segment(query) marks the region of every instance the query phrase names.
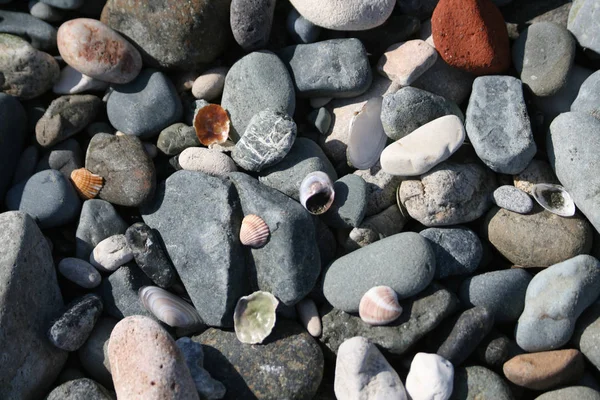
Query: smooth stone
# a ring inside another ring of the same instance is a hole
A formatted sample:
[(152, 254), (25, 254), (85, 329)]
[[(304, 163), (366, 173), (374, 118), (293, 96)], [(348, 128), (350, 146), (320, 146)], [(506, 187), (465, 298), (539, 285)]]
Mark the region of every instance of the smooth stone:
[(29, 100), (39, 96), (48, 91), (59, 78), (60, 71), (58, 63), (51, 55), (37, 50), (24, 40), (15, 36), (0, 33), (0, 69), (2, 72), (2, 79), (0, 79), (0, 89), (5, 93), (23, 100)]
[(44, 51), (52, 51), (56, 49), (57, 43), (57, 30), (51, 25), (31, 15), (25, 13), (0, 10), (0, 33), (5, 33), (21, 37), (26, 40), (36, 49)]
[(570, 218), (564, 218), (536, 206), (530, 214), (524, 215), (495, 207), (488, 212), (483, 223), (482, 236), (488, 240), (498, 251), (512, 263), (526, 268), (533, 267), (546, 267), (590, 251), (592, 239), (592, 227), (583, 217), (576, 215)]
[(583, 354), (588, 361), (598, 369), (600, 366), (600, 349), (597, 344), (600, 337), (600, 303), (596, 302), (586, 309), (577, 321), (573, 335), (572, 342)]
[(103, 299), (105, 314), (120, 320), (126, 317), (134, 315), (141, 315), (153, 317), (151, 313), (146, 310), (140, 302), (138, 293), (140, 288), (144, 286), (151, 286), (152, 282), (133, 262), (120, 267), (106, 278), (102, 282), (97, 291)]
[(600, 27), (598, 27), (597, 22), (600, 15), (600, 0), (575, 0), (569, 12), (567, 29), (575, 36), (579, 45), (583, 48), (588, 49), (600, 56)]
[(461, 121), (464, 121), (463, 113), (457, 105), (451, 101), (441, 96), (419, 89), (411, 87), (404, 87), (393, 93), (388, 93), (383, 96), (381, 119), (384, 130), (389, 138), (393, 140), (398, 140), (430, 122), (447, 115), (456, 115)]
[(90, 263), (95, 267), (102, 272), (112, 272), (133, 259), (133, 252), (128, 246), (126, 237), (122, 234), (118, 234), (109, 237), (103, 240), (95, 247), (90, 256)]
[(472, 221), (482, 216), (492, 206), (491, 195), (496, 186), (494, 173), (478, 164), (459, 164), (446, 161), (438, 165), (418, 179), (402, 181), (399, 191), (399, 199), (411, 217), (428, 227), (460, 224)]
[(130, 135), (134, 135), (143, 138), (148, 138), (156, 136), (165, 128), (179, 121), (183, 115), (183, 108), (174, 86), (170, 79), (161, 72), (150, 69), (145, 69), (132, 81), (123, 85), (113, 86), (107, 104), (107, 112), (110, 123), (118, 130)]
[(210, 102), (217, 99), (222, 95), (225, 83), (225, 79), (229, 69), (228, 67), (217, 67), (209, 70), (198, 76), (194, 81), (191, 90), (192, 93), (196, 99), (203, 99)]
[(157, 148), (164, 154), (170, 156), (177, 155), (187, 148), (201, 145), (197, 136), (194, 128), (183, 123), (176, 123), (162, 130), (159, 135), (157, 141)]
[(296, 138), (297, 130), (296, 122), (288, 115), (272, 109), (265, 109), (252, 117), (242, 137), (236, 144), (231, 155), (236, 164), (246, 170), (251, 171), (258, 172), (280, 162), (289, 152)]
[[(27, 179), (33, 174), (38, 153), (35, 147), (30, 146), (21, 152), (26, 142), (27, 132), (27, 115), (25, 110), (19, 101), (14, 97), (4, 93), (0, 93), (0, 142), (3, 144), (0, 147), (0, 170), (3, 172), (0, 175), (0, 198), (4, 198), (7, 190), (11, 184), (11, 179), (13, 185)], [(32, 162), (28, 166), (27, 162)]]
[(567, 399), (590, 400), (600, 400), (600, 392), (596, 390), (587, 387), (581, 386), (571, 386), (569, 387), (563, 388), (547, 392), (535, 398), (535, 400), (563, 400)]
[(76, 94), (88, 91), (105, 91), (109, 86), (110, 83), (96, 79), (83, 74), (72, 67), (68, 65), (62, 69), (58, 80), (53, 86), (52, 91), (56, 94)]
[(65, 175), (65, 177), (70, 178), (72, 171), (83, 167), (83, 156), (81, 148), (78, 142), (74, 139), (68, 139), (49, 149), (40, 159), (36, 166), (36, 172), (42, 171), (48, 169), (53, 169), (58, 170)]
[(478, 399), (501, 400), (514, 400), (514, 397), (506, 381), (500, 376), (494, 372), (481, 366), (474, 365), (474, 366), (455, 368), (453, 389), (453, 393), (450, 400), (474, 400)]
[(49, 393), (45, 399), (46, 400), (78, 400), (82, 399), (97, 400), (112, 400), (113, 398), (109, 391), (104, 387), (98, 383), (88, 378), (81, 378), (68, 381), (58, 386)]
[(225, 177), (231, 172), (237, 171), (237, 167), (231, 157), (217, 150), (208, 148), (196, 147), (188, 147), (179, 154), (178, 161), (182, 169), (190, 171), (198, 171), (209, 175), (216, 176)]
[(293, 41), (298, 44), (308, 44), (317, 41), (321, 32), (321, 27), (318, 26), (309, 21), (298, 13), (295, 8), (292, 8), (289, 13), (286, 22), (287, 30)]
[(506, 174), (518, 174), (530, 163), (537, 151), (530, 124), (522, 89), (521, 81), (513, 77), (507, 76), (488, 76), (475, 79), (466, 114), (466, 132), (479, 158), (493, 171)]
[[(404, 232), (383, 239), (335, 260), (324, 273), (323, 284), (324, 295), (331, 305), (345, 312), (357, 312), (360, 301), (363, 295), (374, 286), (385, 285), (394, 289), (400, 299), (410, 297), (417, 294), (426, 288), (433, 278), (435, 271), (435, 256), (432, 249), (425, 238), (413, 232)], [(403, 260), (399, 266), (398, 262), (399, 258)]]
[(281, 193), (260, 183), (248, 175), (241, 173), (233, 173), (228, 177), (234, 185), (239, 197), (242, 211), (244, 215), (258, 215), (269, 226), (270, 234), (268, 241), (262, 248), (250, 249), (249, 254), (246, 258), (250, 271), (256, 272), (256, 278), (252, 277), (251, 281), (256, 280), (259, 289), (273, 294), (286, 305), (291, 306), (297, 303), (310, 293), (318, 279), (321, 269), (318, 247), (316, 241), (316, 234), (311, 215), (298, 203)]
[[(51, 251), (44, 236), (32, 218), (21, 212), (5, 212), (0, 215), (0, 236), (4, 247), (0, 255), (0, 323), (3, 327), (0, 331), (0, 347), (3, 355), (0, 359), (0, 398), (11, 399), (40, 398), (45, 395), (67, 360), (67, 353), (54, 347), (45, 334), (54, 319), (61, 315), (63, 305), (63, 301), (56, 277)], [(24, 289), (30, 294), (24, 296)]]
[(115, 210), (112, 204), (106, 201), (98, 199), (91, 199), (83, 202), (82, 208), (76, 232), (76, 257), (85, 260), (89, 260), (90, 255), (94, 248), (103, 240), (111, 236), (118, 234), (124, 234), (128, 226)]
[(358, 170), (353, 173), (363, 178), (367, 184), (367, 207), (365, 216), (371, 216), (379, 213), (391, 206), (397, 204), (396, 197), (397, 190), (401, 183), (403, 178), (386, 173), (381, 167), (380, 163), (378, 163), (367, 170)]
[(46, 170), (37, 173), (27, 180), (12, 187), (7, 193), (5, 201), (8, 209), (21, 211), (29, 214), (37, 223), (43, 229), (65, 225), (75, 219), (81, 210), (81, 202), (72, 185), (62, 173), (56, 170)]
[(124, 136), (118, 136), (101, 133), (94, 136), (89, 143), (86, 156), (85, 167), (93, 173), (102, 176), (104, 180), (104, 185), (97, 197), (117, 205), (135, 207), (152, 198), (155, 192), (156, 180), (156, 175), (153, 162), (144, 149), (142, 142), (136, 137), (128, 135)]
[(92, 122), (103, 108), (102, 100), (98, 97), (93, 95), (67, 95), (59, 97), (51, 102), (41, 119), (37, 122), (35, 130), (37, 143), (44, 147), (50, 147), (82, 131), (88, 124)]
[(428, 69), (434, 65), (437, 58), (438, 54), (434, 47), (419, 39), (398, 43), (388, 48), (384, 54), (379, 60), (377, 67), (379, 73), (391, 80), (396, 84), (403, 86), (408, 86), (412, 83)]
[(472, 74), (449, 65), (442, 57), (438, 57), (436, 63), (421, 75), (411, 86), (430, 92), (443, 97), (459, 105), (468, 98), (471, 92), (472, 86), (475, 76)]
[(507, 361), (513, 356), (522, 352), (522, 350), (519, 351), (515, 342), (496, 330), (494, 328), (480, 343), (476, 351), (479, 361), (483, 364), (497, 371), (501, 371), (504, 364)]
[(44, 3), (52, 6), (57, 8), (69, 10), (74, 10), (79, 8), (84, 4), (85, 0), (40, 0)]
[(224, 397), (226, 393), (226, 389), (224, 385), (211, 377), (209, 373), (203, 368), (204, 360), (204, 354), (202, 344), (193, 341), (188, 337), (182, 337), (175, 342), (182, 353), (195, 383), (196, 388), (201, 396), (207, 400), (220, 399)]
[(92, 265), (85, 261), (77, 258), (63, 258), (58, 264), (58, 271), (66, 278), (80, 286), (87, 289), (95, 288), (100, 285), (102, 279), (100, 274)]
[(321, 336), (322, 332), (322, 326), (320, 316), (316, 305), (314, 301), (309, 298), (305, 298), (296, 304), (296, 309), (299, 319), (303, 326), (311, 336), (316, 337)]
[(513, 323), (517, 321), (523, 311), (525, 302), (525, 294), (532, 277), (525, 269), (515, 268), (490, 272), (468, 278), (460, 285), (459, 294), (461, 301), (465, 306), (472, 307), (485, 307), (492, 315), (494, 320), (498, 323)]
[(295, 104), (295, 93), (292, 80), (284, 64), (274, 53), (264, 50), (251, 53), (238, 60), (230, 69), (226, 77), (221, 104), (228, 112), (231, 120), (230, 136), (235, 142), (243, 135), (252, 117), (262, 110), (269, 108), (294, 116)]
[(115, 390), (118, 398), (153, 398), (191, 400), (198, 400), (199, 396), (183, 355), (170, 335), (156, 322), (148, 317), (140, 316), (132, 316), (124, 319), (115, 326), (111, 334), (108, 346), (108, 352)]
[(334, 189), (335, 195), (333, 203), (330, 207), (321, 217), (324, 222), (332, 228), (341, 229), (357, 227), (361, 224), (365, 215), (367, 207), (367, 183), (359, 175), (349, 174), (334, 182)]
[(587, 78), (580, 87), (577, 97), (572, 104), (570, 110), (574, 112), (581, 112), (590, 114), (600, 120), (600, 72), (597, 71)]
[(358, 39), (350, 38), (348, 39), (333, 39), (310, 44), (304, 44), (289, 46), (281, 50), (278, 54), (289, 70), (295, 86), (297, 97), (318, 97), (349, 98), (358, 96), (367, 91), (372, 82), (372, 74), (366, 50)]
[(88, 294), (72, 302), (62, 316), (61, 316), (53, 323), (48, 332), (48, 336), (53, 345), (65, 351), (76, 351), (82, 346), (89, 336), (96, 322), (100, 316), (103, 310), (103, 305), (99, 296), (95, 294)]
[(557, 24), (549, 22), (539, 22), (531, 25), (521, 32), (518, 39), (514, 43), (512, 51), (514, 65), (523, 83), (537, 96), (549, 96), (555, 94), (565, 85), (575, 57), (576, 42), (567, 29)]
[[(13, 150), (9, 155), (7, 151), (7, 155), (1, 159), (8, 160), (8, 166), (2, 166), (1, 168), (6, 171), (11, 171), (14, 167), (14, 173), (12, 179), (12, 186), (30, 178), (36, 171), (36, 167), (38, 163), (39, 151), (35, 145), (31, 145), (27, 147), (21, 152), (15, 167), (11, 164), (11, 160), (18, 151), (13, 149), (14, 144), (12, 145), (7, 145), (6, 147)], [(17, 100), (10, 96), (4, 94), (0, 94), (0, 102), (4, 101), (9, 98), (16, 102)], [(6, 140), (13, 137), (18, 140), (21, 135), (10, 135), (5, 139), (1, 140)], [(16, 115), (20, 112), (18, 108), (16, 109), (11, 109)], [(8, 106), (4, 109), (9, 109), (8, 104), (4, 103), (3, 105)], [(5, 190), (1, 190), (0, 193), (5, 194)], [(19, 127), (16, 131), (23, 132)], [(0, 116), (0, 120), (3, 120), (3, 116)], [(4, 186), (4, 184), (0, 184), (0, 188)], [(16, 121), (18, 124), (18, 116)]]
[[(401, 232), (407, 222), (407, 218), (400, 210), (396, 204), (394, 204), (381, 212), (372, 216), (364, 218), (362, 223), (359, 226), (352, 229), (345, 240), (340, 244), (348, 251), (353, 251), (379, 240)], [(436, 264), (436, 273), (437, 271), (437, 262)]]
[(57, 8), (53, 7), (38, 0), (30, 0), (28, 4), (28, 8), (31, 15), (36, 18), (40, 19), (47, 22), (59, 22), (65, 19), (65, 13), (61, 10)]
[(443, 279), (451, 276), (472, 274), (478, 267), (481, 261), (483, 253), (482, 243), (476, 233), (469, 229), (464, 227), (455, 227), (453, 228), (428, 228), (421, 231), (420, 234), (427, 239), (435, 255), (436, 263), (435, 279)]
[(269, 40), (275, 9), (276, 0), (232, 0), (230, 11), (230, 23), (234, 39), (246, 52), (248, 52), (262, 48), (266, 46)]
[(322, 107), (312, 111), (312, 112), (308, 114), (307, 119), (310, 124), (317, 129), (317, 131), (323, 135), (327, 134), (331, 125), (332, 121), (332, 117), (330, 112), (326, 108)]
[(465, 128), (460, 118), (454, 115), (447, 115), (431, 121), (386, 147), (381, 154), (381, 167), (387, 174), (402, 176), (415, 176), (424, 174), (440, 163), (449, 158), (463, 144), (465, 137)]
[(336, 362), (334, 386), (335, 394), (337, 399), (359, 399), (368, 398), (374, 394), (378, 397), (382, 398), (404, 400), (408, 399), (406, 391), (398, 374), (381, 353), (376, 346), (363, 337), (358, 336), (347, 340), (340, 346)]
[(600, 231), (600, 190), (600, 178), (590, 166), (596, 165), (600, 148), (600, 137), (598, 133), (600, 126), (600, 120), (586, 114), (569, 112), (562, 114), (553, 121), (547, 136), (547, 150), (549, 160), (559, 180), (572, 197), (577, 207), (583, 213), (596, 229)]
[(527, 193), (511, 185), (504, 185), (497, 188), (492, 194), (492, 198), (495, 204), (499, 207), (520, 214), (527, 214), (533, 210), (533, 201)]
[(409, 396), (413, 400), (427, 400), (431, 399), (440, 400), (448, 400), (453, 392), (454, 367), (449, 361), (435, 354), (429, 354), (420, 352), (416, 354), (411, 363), (409, 371), (406, 380), (406, 390)]
[(526, 351), (533, 352), (557, 349), (567, 343), (572, 336), (575, 326), (575, 322), (582, 312), (597, 299), (600, 288), (600, 262), (594, 257), (587, 255), (579, 255), (563, 262), (551, 266), (536, 275), (528, 286), (525, 301), (525, 308), (518, 322), (515, 335), (518, 345)]
[(341, 4), (333, 0), (291, 0), (290, 2), (301, 15), (314, 24), (331, 30), (350, 31), (358, 31), (372, 29), (384, 23), (391, 14), (396, 4), (394, 0), (373, 0), (369, 1), (361, 0), (350, 0)]
[(92, 331), (84, 345), (77, 351), (78, 357), (83, 368), (88, 373), (90, 377), (107, 387), (112, 387), (113, 383), (107, 351), (110, 335), (118, 320), (111, 317), (101, 316), (96, 323)]
[[(280, 320), (266, 342), (261, 345), (247, 345), (240, 342), (234, 333), (211, 328), (200, 335), (192, 337), (192, 340), (203, 345), (205, 368), (213, 378), (224, 384), (227, 389), (227, 393), (241, 399), (310, 399), (314, 397), (323, 377), (324, 361), (322, 351), (314, 339), (298, 324), (291, 321)], [(275, 386), (272, 382), (279, 382)]]

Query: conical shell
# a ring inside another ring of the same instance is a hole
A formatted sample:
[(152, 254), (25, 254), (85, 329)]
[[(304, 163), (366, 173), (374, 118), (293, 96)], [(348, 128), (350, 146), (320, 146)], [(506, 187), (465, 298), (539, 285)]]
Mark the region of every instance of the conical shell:
[(269, 336), (272, 331), (276, 321), (276, 311), (279, 301), (270, 293), (261, 291), (257, 291), (248, 296), (243, 297), (239, 299), (234, 312), (234, 327), (237, 337), (242, 343), (253, 344), (261, 343)]
[(240, 233), (240, 240), (242, 244), (255, 248), (259, 248), (265, 245), (267, 242), (270, 232), (268, 225), (265, 223), (263, 219), (256, 215), (248, 215), (243, 218)]
[(533, 185), (531, 190), (534, 198), (542, 207), (551, 212), (564, 217), (570, 217), (574, 215), (576, 208), (573, 200), (569, 193), (561, 185), (540, 183)]
[(72, 171), (70, 178), (73, 183), (75, 188), (81, 197), (85, 199), (91, 199), (97, 196), (97, 195), (103, 186), (103, 178), (100, 176), (92, 173), (85, 168), (81, 168)]
[(385, 132), (381, 121), (382, 97), (377, 97), (369, 100), (356, 115), (354, 115), (350, 123), (347, 151), (347, 156), (348, 164), (353, 167), (361, 170), (370, 168), (378, 162), (387, 142), (388, 138)]
[(315, 171), (306, 176), (301, 183), (299, 193), (300, 202), (312, 215), (319, 215), (325, 213), (333, 203), (335, 195), (333, 183), (327, 174), (321, 171)]
[(393, 289), (387, 286), (379, 286), (369, 289), (362, 298), (359, 305), (359, 315), (364, 322), (371, 325), (385, 325), (397, 319), (402, 314), (402, 309), (398, 302), (397, 295)]
[(153, 286), (144, 286), (138, 291), (140, 300), (145, 309), (154, 315), (158, 319), (168, 325), (174, 327), (186, 328), (193, 327), (199, 327), (203, 325), (203, 321), (193, 306), (182, 299), (167, 291), (161, 288)]
[(217, 143), (224, 143), (228, 139), (230, 127), (230, 120), (227, 111), (219, 105), (215, 104), (209, 104), (197, 110), (194, 117), (194, 121), (193, 125), (199, 140), (203, 145), (208, 146)]

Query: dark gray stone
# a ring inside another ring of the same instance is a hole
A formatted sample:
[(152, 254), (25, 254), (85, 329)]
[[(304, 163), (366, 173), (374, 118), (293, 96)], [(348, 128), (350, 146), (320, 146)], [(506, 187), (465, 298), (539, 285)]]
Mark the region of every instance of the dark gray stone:
[(36, 171), (41, 171), (49, 169), (59, 170), (65, 177), (70, 178), (72, 171), (83, 167), (83, 156), (81, 148), (78, 142), (73, 139), (69, 139), (49, 149), (41, 158), (36, 167)]
[(57, 29), (51, 25), (31, 15), (24, 13), (0, 10), (0, 33), (6, 33), (20, 37), (26, 40), (35, 48), (44, 51), (50, 51), (56, 49), (57, 43)]
[(570, 386), (563, 388), (549, 391), (535, 398), (535, 400), (565, 400), (569, 399), (586, 400), (600, 400), (600, 392), (591, 388), (582, 386)]
[(128, 226), (122, 218), (118, 214), (110, 203), (106, 201), (98, 199), (92, 199), (84, 201), (76, 233), (76, 257), (89, 261), (90, 254), (98, 243), (111, 236), (119, 234), (124, 234)]
[(409, 40), (419, 31), (421, 24), (419, 19), (408, 15), (391, 15), (383, 24), (371, 29), (359, 31), (350, 31), (345, 33), (350, 37), (358, 38), (366, 48), (371, 60), (376, 62), (391, 45)]
[(84, 288), (89, 289), (96, 287), (100, 284), (102, 279), (99, 271), (86, 261), (76, 258), (67, 257), (61, 260), (58, 265), (58, 271), (66, 278), (78, 285)]
[(572, 342), (596, 368), (600, 368), (600, 349), (598, 345), (600, 338), (600, 302), (596, 302), (587, 308), (577, 321), (572, 340)]
[(308, 114), (307, 119), (310, 124), (316, 128), (318, 132), (324, 135), (328, 133), (330, 126), (331, 128), (332, 118), (331, 114), (326, 108), (322, 107), (315, 110)]
[(99, 296), (95, 294), (88, 294), (74, 301), (68, 307), (64, 314), (53, 323), (48, 332), (48, 336), (51, 342), (57, 347), (66, 351), (76, 351), (83, 345), (88, 338), (103, 310), (103, 305)]
[(497, 188), (492, 194), (493, 201), (497, 206), (516, 213), (526, 214), (532, 211), (533, 207), (533, 201), (528, 194), (512, 185), (504, 185)]
[(110, 370), (110, 364), (107, 353), (107, 349), (111, 333), (118, 320), (110, 317), (101, 317), (97, 322), (87, 340), (82, 347), (80, 347), (77, 353), (82, 366), (89, 376), (109, 388), (113, 386), (112, 377)]
[(321, 266), (325, 266), (329, 264), (335, 258), (337, 251), (337, 242), (333, 232), (319, 217), (313, 215), (313, 221), (315, 225), (315, 229), (316, 239), (318, 245), (321, 262)]
[(514, 400), (514, 397), (507, 382), (499, 375), (484, 367), (475, 365), (464, 368), (462, 367), (455, 369), (453, 387), (453, 391), (450, 400), (474, 400), (479, 399), (510, 400)]
[(62, 10), (53, 7), (38, 0), (29, 0), (28, 6), (30, 13), (33, 17), (38, 18), (44, 21), (51, 22), (57, 22), (61, 21), (65, 19), (65, 14)]
[(265, 47), (269, 40), (276, 2), (275, 0), (231, 0), (230, 21), (231, 27), (235, 41), (247, 52), (253, 51)]
[(334, 200), (330, 208), (321, 217), (326, 224), (330, 227), (340, 229), (358, 227), (362, 222), (366, 212), (367, 206), (367, 185), (363, 178), (357, 175), (349, 174), (334, 182), (334, 189), (335, 193)]
[[(16, 165), (14, 174), (12, 180), (12, 185), (14, 185), (28, 179), (35, 173), (38, 161), (39, 153), (37, 146), (32, 145), (25, 148), (21, 154)], [(4, 159), (10, 160), (11, 157), (14, 157), (14, 153), (6, 156)], [(10, 170), (10, 167), (7, 168), (2, 170)]]
[(203, 399), (212, 400), (220, 399), (224, 397), (226, 392), (226, 389), (224, 385), (211, 377), (209, 373), (203, 368), (204, 362), (204, 354), (202, 344), (194, 341), (187, 337), (182, 337), (175, 342), (181, 351), (186, 361), (186, 363), (194, 380), (197, 390), (201, 394)]
[(317, 40), (321, 32), (321, 27), (315, 25), (302, 16), (293, 8), (291, 9), (286, 22), (287, 30), (295, 43), (302, 44), (313, 43)]
[(571, 111), (577, 112), (581, 112), (590, 114), (600, 120), (600, 71), (596, 71), (585, 80), (579, 89), (577, 97), (571, 106)]
[(44, 3), (60, 9), (73, 10), (77, 9), (83, 5), (85, 1), (86, 0), (39, 0)]
[[(401, 232), (408, 220), (408, 216), (404, 215), (396, 204), (394, 204), (378, 214), (365, 218), (359, 226), (351, 230), (346, 239), (340, 243), (347, 251), (353, 251), (379, 240)], [(438, 269), (436, 260), (436, 274)]]
[(416, 81), (412, 83), (412, 86), (444, 97), (450, 101), (460, 104), (468, 98), (475, 76), (465, 71), (453, 67), (449, 65), (439, 56), (434, 65), (422, 74)]
[(282, 49), (279, 54), (289, 70), (295, 85), (298, 97), (322, 97), (345, 98), (358, 96), (366, 91), (370, 87), (373, 78), (366, 50), (359, 40), (352, 38), (348, 39), (333, 39), (310, 44), (293, 45)]
[(27, 214), (19, 212), (5, 212), (0, 215), (0, 238), (2, 242), (0, 253), (0, 336), (0, 346), (2, 353), (0, 360), (0, 399), (29, 399), (40, 398), (45, 395), (62, 368), (67, 358), (67, 353), (54, 347), (45, 334), (53, 319), (60, 315), (63, 302), (57, 281), (50, 248), (45, 238), (35, 223)]
[(480, 264), (483, 252), (481, 242), (476, 233), (467, 228), (461, 227), (454, 228), (429, 228), (420, 232), (429, 242), (434, 252), (436, 260), (436, 264), (435, 279), (443, 279), (451, 276), (460, 275), (465, 275), (473, 273)]
[(575, 0), (570, 10), (568, 18), (568, 29), (575, 37), (579, 45), (583, 48), (588, 49), (596, 53), (596, 56), (600, 55), (600, 26), (597, 24), (600, 17), (600, 0)]
[(44, 400), (113, 400), (113, 397), (108, 390), (98, 383), (88, 378), (82, 378), (68, 381), (53, 389)]
[(267, 223), (271, 232), (267, 244), (260, 248), (250, 250), (250, 257), (246, 257), (251, 271), (256, 273), (256, 279), (259, 289), (270, 292), (286, 305), (294, 305), (307, 295), (313, 289), (321, 270), (319, 253), (316, 241), (314, 225), (310, 214), (299, 204), (288, 197), (273, 189), (261, 184), (253, 178), (243, 173), (231, 173), (229, 176), (239, 195), (242, 210), (244, 215), (254, 214), (260, 217)]
[(237, 300), (246, 293), (247, 283), (243, 249), (239, 240), (242, 212), (235, 188), (231, 182), (199, 172), (187, 171), (178, 171), (161, 184), (153, 201), (141, 208), (143, 219), (149, 226), (158, 230), (163, 239), (168, 253), (191, 299), (204, 322), (212, 326), (229, 327), (233, 325), (233, 313)]
[(201, 144), (197, 136), (194, 128), (183, 123), (177, 123), (162, 130), (157, 139), (157, 146), (160, 151), (168, 156), (177, 155), (187, 148), (192, 147), (200, 146)]
[(417, 17), (422, 20), (426, 19), (431, 16), (439, 0), (397, 0), (397, 8), (404, 14), (413, 15)]
[(142, 315), (154, 318), (154, 316), (145, 309), (139, 299), (138, 292), (141, 287), (153, 285), (150, 279), (133, 263), (129, 263), (120, 267), (107, 278), (103, 279), (102, 283), (96, 292), (101, 296), (104, 306), (105, 313), (119, 320), (132, 315)]
[[(37, 151), (33, 147), (29, 150), (23, 152), (23, 157), (19, 158), (27, 136), (27, 117), (24, 109), (20, 102), (12, 96), (0, 92), (0, 144), (0, 172), (0, 195), (3, 199), (11, 182), (17, 183), (28, 178), (33, 172), (35, 161), (30, 165), (25, 164), (35, 158), (37, 161)], [(34, 157), (30, 156), (34, 152)]]
[(504, 363), (521, 352), (515, 342), (511, 340), (506, 336), (494, 329), (481, 341), (476, 351), (479, 359), (483, 364), (497, 371), (502, 371)]

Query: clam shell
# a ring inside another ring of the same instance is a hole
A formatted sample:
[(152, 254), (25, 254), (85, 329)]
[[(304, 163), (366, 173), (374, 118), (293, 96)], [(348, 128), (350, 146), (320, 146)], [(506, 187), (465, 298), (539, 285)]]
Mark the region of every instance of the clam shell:
[(234, 327), (237, 337), (242, 343), (253, 344), (261, 343), (269, 336), (272, 331), (276, 321), (276, 311), (279, 301), (270, 293), (261, 291), (257, 291), (248, 296), (242, 297), (238, 300), (234, 313)]
[(332, 204), (334, 200), (335, 193), (333, 183), (327, 174), (321, 171), (315, 171), (306, 176), (300, 185), (299, 196), (301, 204), (313, 215), (320, 215), (327, 211)]
[(172, 327), (177, 327), (184, 328), (195, 327), (203, 325), (203, 321), (194, 307), (179, 297), (161, 288), (153, 286), (143, 286), (138, 292), (140, 300), (145, 309), (151, 313), (159, 320)]
[(397, 319), (402, 314), (402, 309), (398, 302), (397, 295), (393, 289), (387, 286), (378, 286), (372, 288), (363, 295), (359, 305), (359, 315), (364, 322), (371, 325), (385, 325)]
[(539, 183), (534, 185), (531, 190), (534, 198), (542, 207), (551, 212), (564, 217), (570, 217), (574, 215), (576, 208), (573, 199), (563, 186), (552, 184)]
[(219, 105), (215, 104), (209, 104), (198, 109), (195, 114), (193, 123), (196, 134), (199, 140), (203, 145), (208, 146), (217, 143), (224, 143), (228, 139), (230, 127), (230, 120), (227, 111)]
[(348, 144), (347, 149), (347, 159), (349, 165), (358, 169), (368, 169), (378, 162), (387, 142), (388, 137), (386, 135), (381, 121), (382, 97), (371, 98), (352, 119), (350, 123)]
[(91, 199), (97, 196), (97, 195), (103, 186), (103, 178), (100, 176), (92, 173), (85, 168), (81, 168), (72, 171), (70, 178), (73, 183), (75, 188), (81, 197), (85, 199)]
[(255, 248), (259, 248), (265, 245), (267, 242), (270, 232), (268, 225), (265, 223), (263, 219), (256, 215), (246, 215), (242, 221), (240, 233), (240, 240), (242, 244)]

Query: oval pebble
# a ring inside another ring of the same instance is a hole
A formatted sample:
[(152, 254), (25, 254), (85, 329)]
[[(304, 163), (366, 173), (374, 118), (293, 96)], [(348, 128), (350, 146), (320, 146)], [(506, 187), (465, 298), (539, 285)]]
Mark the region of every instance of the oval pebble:
[(319, 337), (322, 332), (322, 326), (320, 316), (314, 301), (308, 298), (305, 298), (296, 305), (296, 309), (303, 325), (307, 330), (311, 336), (315, 337)]
[(226, 176), (229, 172), (233, 172), (237, 171), (237, 167), (231, 158), (225, 154), (217, 150), (198, 147), (189, 147), (180, 154), (178, 159), (181, 169), (193, 171), (200, 171), (213, 176)]
[(67, 311), (58, 319), (54, 322), (48, 332), (48, 336), (51, 342), (57, 347), (63, 350), (70, 351), (75, 351), (83, 345), (92, 331), (103, 310), (103, 304), (99, 296), (95, 294), (88, 294), (68, 305)]
[(532, 211), (533, 207), (533, 202), (530, 196), (523, 191), (511, 185), (504, 185), (499, 187), (492, 193), (492, 197), (496, 205), (507, 210), (521, 214), (526, 214)]
[(97, 287), (101, 282), (101, 275), (92, 265), (85, 261), (77, 258), (64, 258), (59, 262), (58, 267), (59, 272), (66, 278), (80, 286), (88, 289)]
[(225, 82), (225, 78), (229, 69), (226, 67), (218, 67), (209, 70), (197, 77), (192, 86), (191, 91), (195, 98), (210, 101), (217, 99), (222, 94)]
[(117, 234), (109, 237), (103, 240), (95, 247), (90, 256), (90, 263), (102, 272), (114, 271), (120, 267), (133, 259), (133, 253), (129, 247), (126, 238), (124, 234)]

